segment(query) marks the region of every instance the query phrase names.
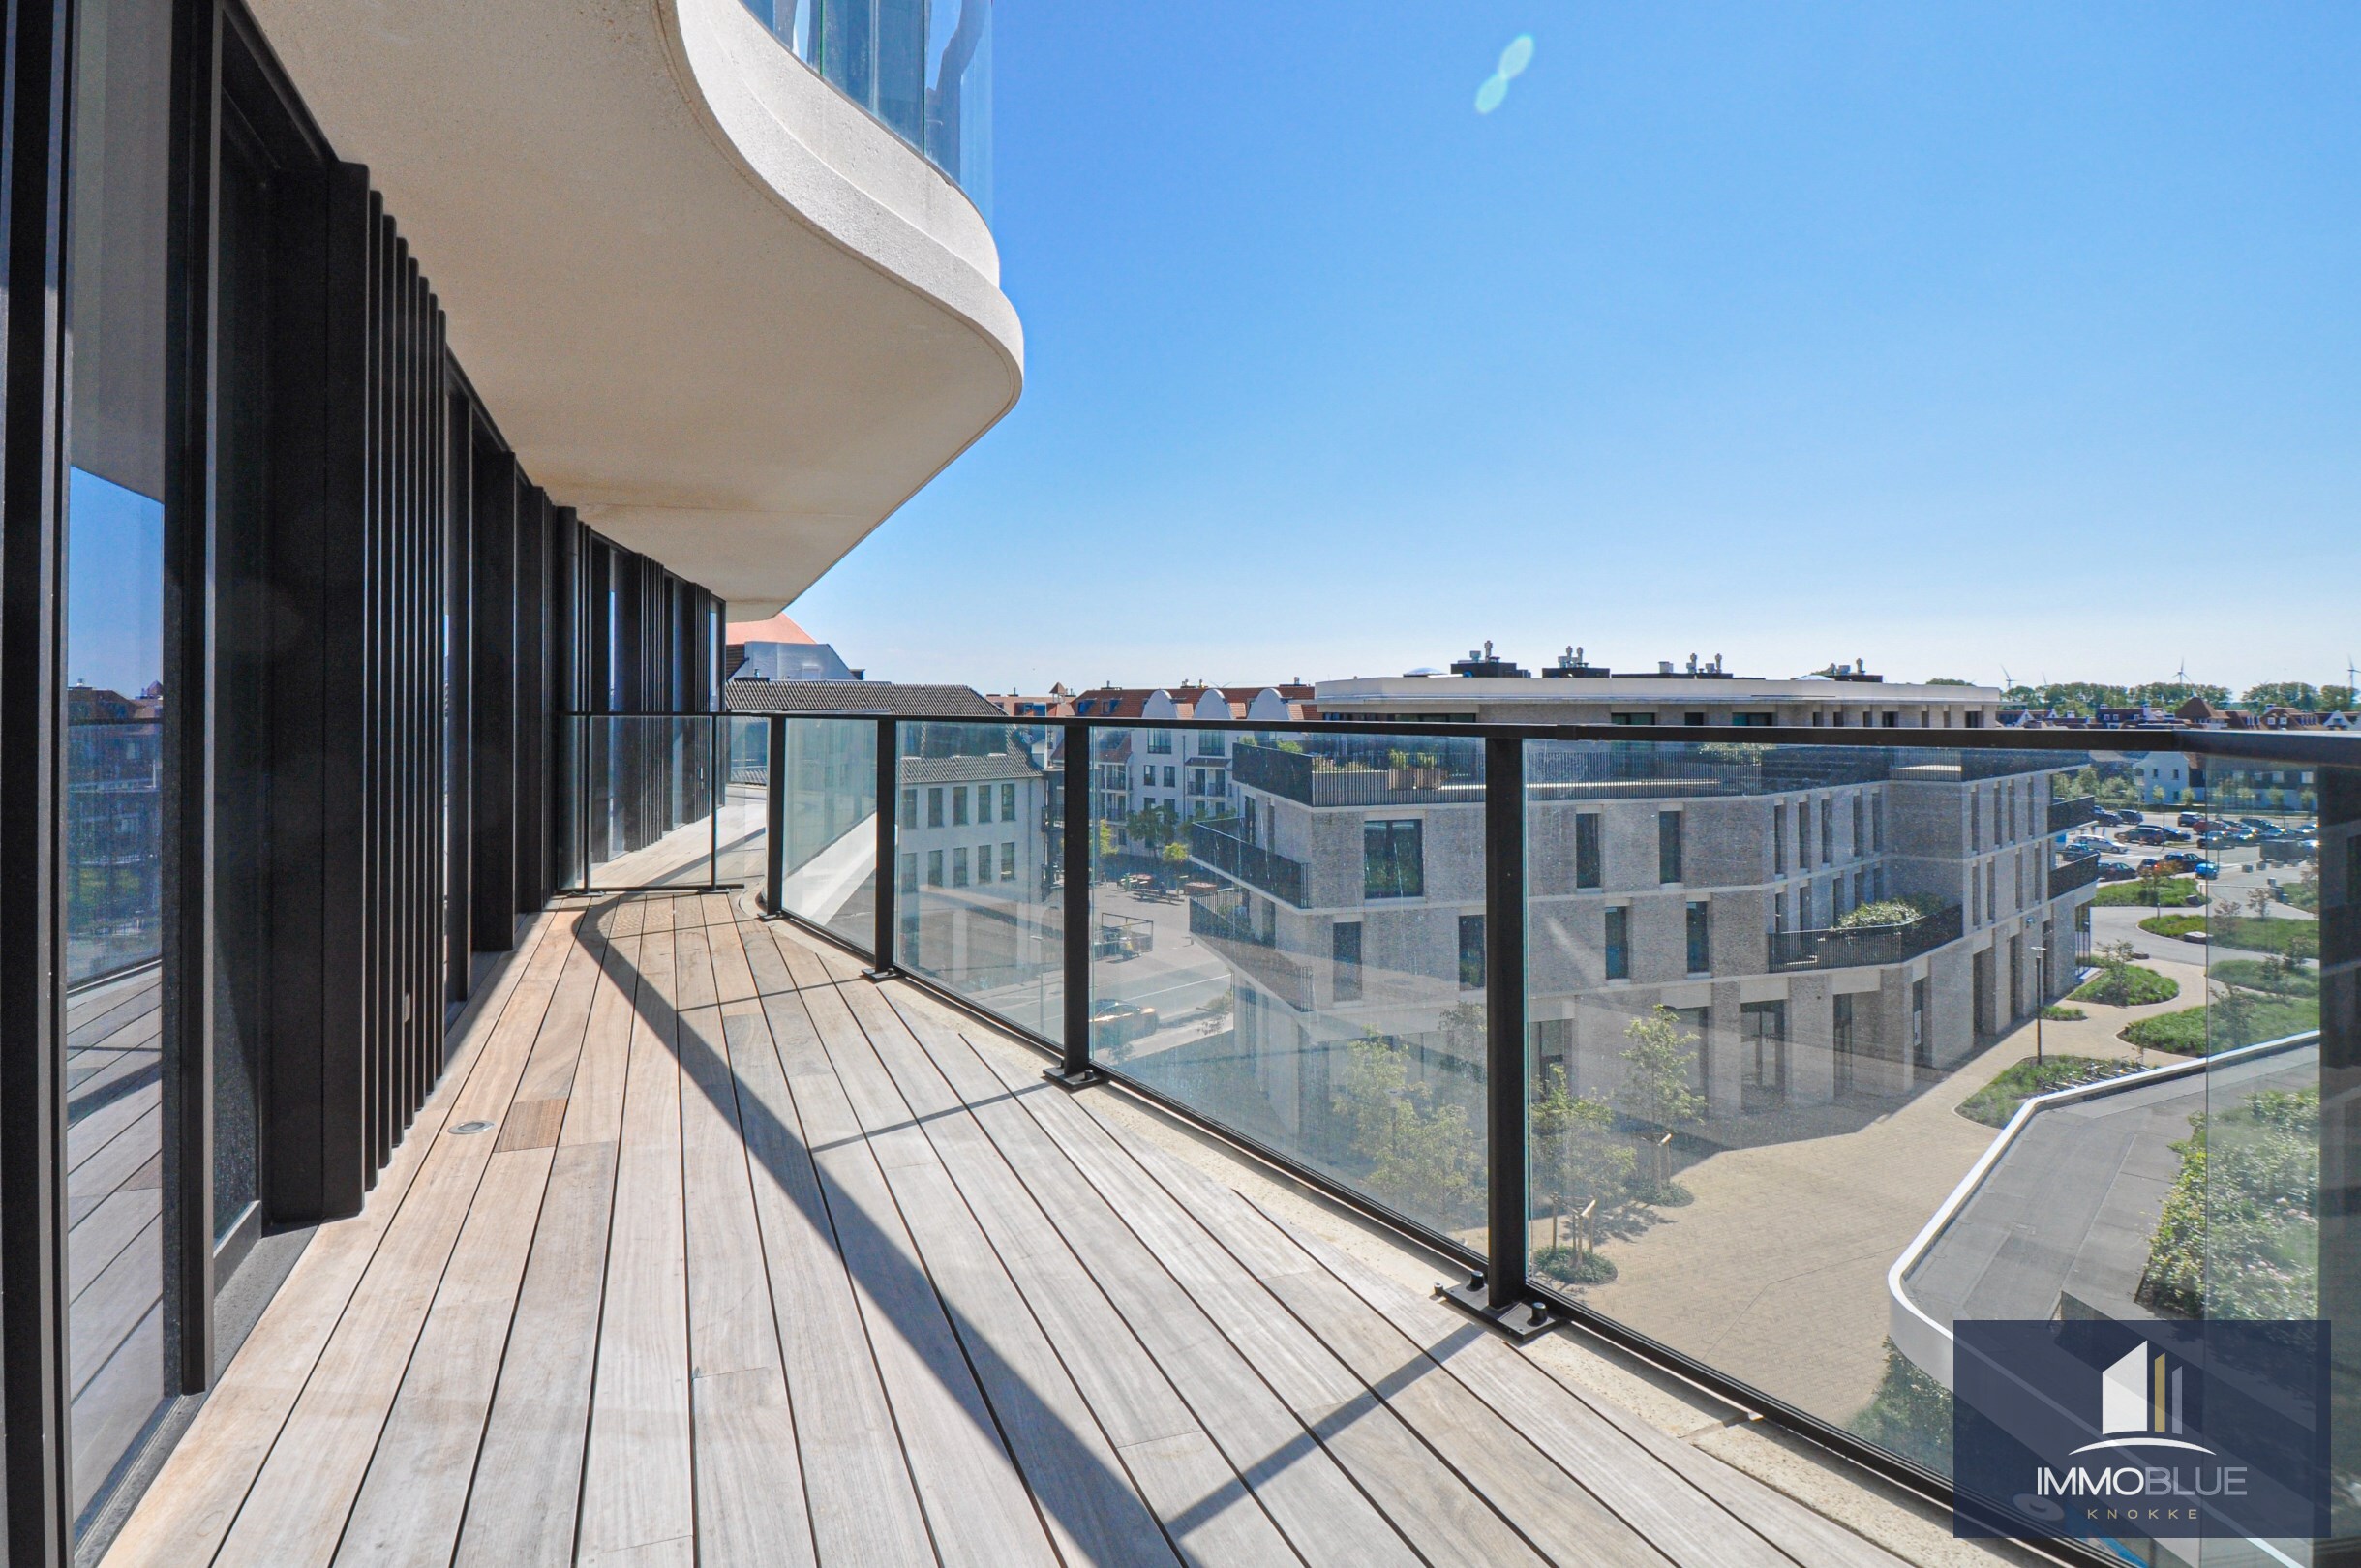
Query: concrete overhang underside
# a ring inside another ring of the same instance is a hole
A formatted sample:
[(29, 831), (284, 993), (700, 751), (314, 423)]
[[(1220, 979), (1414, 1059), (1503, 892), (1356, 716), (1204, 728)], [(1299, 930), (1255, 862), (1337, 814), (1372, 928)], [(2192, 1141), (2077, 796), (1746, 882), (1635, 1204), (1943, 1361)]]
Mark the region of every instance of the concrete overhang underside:
[(998, 286), (998, 256), (987, 226), (949, 179), (804, 66), (732, 0), (250, 0), (267, 37), (341, 158), (364, 163), (442, 301), (451, 347), (532, 478), (602, 532), (720, 593), (737, 620), (770, 614), (793, 598), (1009, 409), (1022, 383), (1022, 330)]

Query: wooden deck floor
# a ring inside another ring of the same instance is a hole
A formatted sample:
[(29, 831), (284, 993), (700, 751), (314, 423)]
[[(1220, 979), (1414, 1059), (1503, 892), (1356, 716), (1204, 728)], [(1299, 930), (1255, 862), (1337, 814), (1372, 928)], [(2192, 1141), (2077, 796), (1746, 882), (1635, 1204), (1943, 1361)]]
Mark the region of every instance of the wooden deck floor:
[(739, 920), (723, 896), (615, 898), (545, 917), (359, 1218), (322, 1228), (114, 1545), (107, 1564), (1672, 1564), (1709, 1568), (1892, 1564), (1892, 1557), (1730, 1467), (1569, 1388), (1506, 1342), (1270, 1218), (1242, 1196), (1040, 1080), (1040, 1060), (903, 985), (878, 986), (784, 926)]
[(70, 1387), (73, 1402), (77, 1508), (83, 1505), (152, 1414), (163, 1383), (161, 971), (151, 967), (76, 991), (67, 1005), (67, 1038)]

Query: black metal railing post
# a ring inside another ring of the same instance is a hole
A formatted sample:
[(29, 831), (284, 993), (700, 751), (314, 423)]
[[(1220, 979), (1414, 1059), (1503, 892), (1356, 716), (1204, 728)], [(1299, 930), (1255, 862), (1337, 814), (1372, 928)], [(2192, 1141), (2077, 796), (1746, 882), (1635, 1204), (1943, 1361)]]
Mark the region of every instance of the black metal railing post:
[(898, 890), (896, 842), (898, 754), (898, 731), (895, 719), (882, 716), (877, 721), (874, 818), (876, 833), (873, 881), (875, 918), (872, 941), (872, 967), (864, 973), (872, 980), (888, 979), (896, 973), (896, 894)]
[(1076, 722), (1064, 725), (1062, 868), (1063, 879), (1062, 930), (1064, 983), (1061, 1063), (1044, 1075), (1071, 1089), (1100, 1081), (1104, 1075), (1092, 1065), (1090, 1032), (1090, 883), (1092, 825), (1090, 805), (1090, 725)]
[(766, 819), (765, 907), (772, 916), (784, 915), (784, 885), (786, 878), (786, 824), (787, 719), (772, 715), (767, 724), (765, 804)]
[(1526, 1124), (1528, 1085), (1526, 998), (1525, 875), (1526, 832), (1525, 742), (1519, 738), (1494, 736), (1484, 740), (1486, 1075), (1487, 1226), (1486, 1264), (1482, 1277), (1447, 1290), (1454, 1300), (1521, 1338), (1539, 1333), (1555, 1320), (1528, 1286), (1529, 1214)]

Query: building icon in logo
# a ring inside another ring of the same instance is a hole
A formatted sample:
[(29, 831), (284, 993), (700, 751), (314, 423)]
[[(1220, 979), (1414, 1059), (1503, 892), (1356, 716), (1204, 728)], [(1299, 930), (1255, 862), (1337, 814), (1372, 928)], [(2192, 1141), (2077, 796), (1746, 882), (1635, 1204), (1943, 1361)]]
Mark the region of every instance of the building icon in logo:
[(2073, 1450), (2077, 1455), (2106, 1448), (2170, 1448), (2211, 1454), (2214, 1450), (2184, 1438), (2184, 1377), (2187, 1370), (2164, 1352), (2142, 1342), (2101, 1373), (2101, 1440)]

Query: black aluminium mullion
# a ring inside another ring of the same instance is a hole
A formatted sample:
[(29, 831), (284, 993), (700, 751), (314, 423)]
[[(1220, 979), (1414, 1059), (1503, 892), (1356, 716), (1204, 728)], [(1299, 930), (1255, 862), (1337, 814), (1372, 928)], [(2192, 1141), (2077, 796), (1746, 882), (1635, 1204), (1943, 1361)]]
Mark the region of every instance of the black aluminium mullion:
[(436, 749), (429, 715), (431, 657), (428, 635), (433, 610), (432, 544), (435, 493), (431, 387), (434, 301), (413, 257), (409, 290), (411, 307), (410, 369), (405, 395), (409, 423), (410, 487), (409, 556), (411, 585), (409, 619), (408, 709), (410, 727), (409, 869), (412, 911), (406, 938), (405, 1014), (409, 1027), (415, 1078), (413, 1112), (425, 1100), (435, 1079), (433, 1043), (441, 1014), (429, 982), (433, 930), (439, 924), (439, 912), (434, 901), (430, 824), (434, 807), (430, 769)]
[[(766, 823), (764, 905), (772, 915), (784, 914), (787, 731), (784, 717), (773, 715), (765, 720), (765, 815)], [(878, 842), (881, 848), (891, 842), (885, 824), (880, 823)], [(889, 880), (878, 883), (875, 897), (881, 901), (886, 898)], [(887, 960), (880, 958), (875, 963), (881, 969)], [(880, 915), (878, 923), (883, 924), (886, 917)]]
[(1072, 1089), (1099, 1081), (1103, 1075), (1092, 1066), (1090, 1031), (1090, 853), (1091, 820), (1088, 792), (1090, 725), (1077, 721), (1065, 725), (1062, 782), (1063, 809), (1061, 866), (1064, 883), (1062, 908), (1063, 1002), (1061, 1035), (1061, 1065), (1044, 1075)]
[[(325, 683), (333, 668), (317, 640), (281, 639), (268, 650), (270, 855), (263, 874), (269, 879), (273, 956), (267, 997), (269, 1048), (260, 1060), (260, 1196), (264, 1222), (321, 1219), (330, 1155), (324, 1119), (334, 1034), (329, 1027), (327, 812), (330, 784)], [(328, 261), (332, 164), (290, 150), (283, 161), (272, 219), (276, 256), (272, 341), (269, 544), (268, 579), (308, 629), (332, 623), (326, 553), (333, 469), (326, 442), (327, 407), (318, 393), (328, 373)]]
[(1495, 737), (1485, 741), (1485, 914), (1487, 1038), (1487, 1306), (1498, 1312), (1525, 1299), (1529, 1244), (1526, 1124), (1525, 829), (1524, 740)]
[(371, 788), (372, 932), (369, 945), (372, 1054), (379, 1078), (378, 1164), (383, 1165), (399, 1136), (400, 1074), (388, 999), (391, 988), (388, 949), (393, 920), (390, 840), (393, 740), (390, 673), (396, 643), (392, 618), (394, 612), (392, 375), (396, 344), (395, 287), (397, 275), (390, 220), (379, 203), (377, 276), (373, 283), (372, 309), (378, 331), (372, 381), (372, 456), (374, 468), (371, 561), (377, 580), (371, 605), (375, 642), (370, 693), (372, 729)]
[[(898, 727), (891, 717), (877, 719), (875, 728), (874, 810), (876, 825), (872, 973), (882, 976), (893, 974), (897, 960), (898, 879), (897, 824), (898, 806)], [(786, 718), (772, 718), (773, 730), (782, 737), (773, 744), (773, 791), (777, 800), (772, 812), (773, 858), (783, 873), (786, 813), (785, 808)], [(779, 878), (783, 900), (783, 874)]]
[(414, 607), (413, 711), (418, 739), (413, 775), (416, 797), (412, 856), (418, 897), (413, 939), (411, 1013), (423, 1069), (421, 1101), (437, 1080), (441, 1017), (436, 957), (442, 920), (435, 851), (439, 809), (440, 726), (435, 719), (439, 651), (436, 629), (440, 599), (437, 541), (440, 521), (440, 478), (437, 456), (440, 422), (434, 391), (439, 373), (435, 296), (422, 281), (412, 395), (417, 461), (415, 504), (417, 581)]
[(355, 456), (359, 476), (356, 540), (359, 564), (358, 601), (360, 658), (355, 685), (358, 818), (355, 827), (355, 859), (360, 890), (356, 980), (365, 1138), (362, 1162), (372, 1188), (383, 1161), (380, 1106), (383, 1089), (376, 1046), (375, 945), (378, 923), (375, 850), (377, 718), (374, 686), (381, 627), (377, 611), (381, 577), (376, 562), (378, 471), (376, 400), (378, 356), (378, 289), (380, 276), (381, 198), (373, 189), (365, 194), (365, 232), (360, 249), (362, 265), (354, 305), (361, 339)]
[(470, 744), (473, 668), (473, 413), (466, 394), (454, 391), (448, 397), (445, 430), (449, 520), (446, 568), (450, 605), (450, 687), (452, 753), (449, 797), (449, 864), (446, 870), (449, 930), (445, 933), (453, 971), (446, 1003), (464, 1002), (472, 992), (472, 816), (473, 787)]
[(413, 522), (409, 382), (413, 373), (413, 288), (416, 269), (406, 240), (398, 238), (393, 279), (394, 354), (389, 391), (391, 504), (389, 536), (392, 594), (388, 712), (393, 734), (389, 829), (392, 918), (388, 945), (390, 1030), (398, 1074), (397, 1139), (407, 1131), (419, 1098), (407, 997), (409, 980), (408, 943), (414, 919), (409, 851), (413, 734), (409, 690), (414, 651), (411, 619)]
[(175, 50), (175, 161), (167, 336), (171, 343), (167, 417), (165, 648), (173, 700), (166, 705), (166, 758), (162, 1038), (168, 1043), (161, 1165), (171, 1242), (166, 1251), (167, 1291), (175, 1307), (167, 1321), (179, 1389), (200, 1389), (210, 1374), (213, 1277), (213, 1064), (215, 959), (213, 849), (214, 778), (212, 642), (215, 622), (213, 558), (217, 208), (221, 63), (220, 13), (196, 6)]
[(408, 1005), (419, 1075), (418, 1101), (422, 1105), (437, 1076), (436, 1044), (442, 1013), (432, 982), (434, 935), (441, 923), (432, 851), (438, 798), (433, 786), (439, 730), (432, 722), (434, 675), (438, 665), (432, 635), (437, 601), (434, 540), (437, 529), (439, 482), (434, 456), (437, 421), (431, 388), (439, 365), (434, 352), (436, 310), (432, 293), (421, 277), (413, 289), (412, 374), (409, 399), (412, 424), (412, 543), (413, 584), (411, 617), (410, 703), (413, 741), (410, 863), (413, 891)]
[(411, 257), (398, 228), (390, 303), (393, 323), (388, 396), (388, 603), (387, 713), (390, 736), (387, 822), (389, 918), (386, 943), (388, 1029), (396, 1085), (394, 1144), (406, 1134), (415, 1101), (414, 1066), (404, 998), (408, 987), (407, 939), (410, 925), (409, 846), (410, 731), (408, 683), (412, 655), (409, 618), (411, 536), (408, 389), (411, 368)]
[[(343, 681), (332, 678), (320, 682), (323, 709), (321, 966), (322, 978), (321, 1213), (328, 1218), (357, 1214), (376, 1168), (370, 1149), (364, 971), (366, 947), (365, 802), (351, 782), (364, 776), (365, 706)], [(365, 670), (367, 497), (366, 413), (369, 194), (366, 168), (342, 164), (329, 176), (323, 446), (330, 483), (322, 519), (323, 599), (321, 659), (329, 673)]]
[(63, 203), (68, 6), (17, 6), (9, 38), (5, 138), (0, 140), (0, 212), (5, 212), (5, 342), (0, 347), (0, 1453), (5, 1453), (5, 1557), (14, 1564), (61, 1563), (71, 1549), (64, 1117), (58, 878), (64, 595), (64, 324), (60, 313), (64, 255)]

